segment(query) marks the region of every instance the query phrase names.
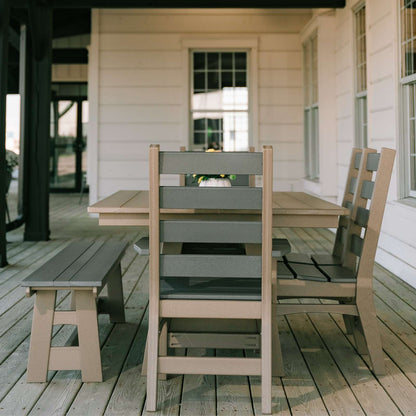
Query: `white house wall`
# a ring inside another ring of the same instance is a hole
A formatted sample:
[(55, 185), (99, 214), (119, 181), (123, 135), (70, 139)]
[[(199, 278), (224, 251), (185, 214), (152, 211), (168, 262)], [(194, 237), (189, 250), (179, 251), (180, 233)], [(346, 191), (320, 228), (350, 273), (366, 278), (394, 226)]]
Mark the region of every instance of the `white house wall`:
[(257, 150), (266, 143), (274, 146), (274, 178), (275, 190), (299, 190), (304, 173), (303, 160), (303, 117), (302, 56), (299, 32), (311, 16), (310, 11), (239, 10), (93, 10), (89, 61), (89, 98), (90, 102), (89, 163), (90, 203), (121, 189), (148, 189), (148, 146), (152, 143), (159, 143), (162, 149), (175, 150), (189, 143), (188, 112), (189, 76), (187, 44), (192, 44), (253, 45), (251, 61), (256, 66), (250, 68), (250, 82), (255, 89), (253, 96), (252, 139)]

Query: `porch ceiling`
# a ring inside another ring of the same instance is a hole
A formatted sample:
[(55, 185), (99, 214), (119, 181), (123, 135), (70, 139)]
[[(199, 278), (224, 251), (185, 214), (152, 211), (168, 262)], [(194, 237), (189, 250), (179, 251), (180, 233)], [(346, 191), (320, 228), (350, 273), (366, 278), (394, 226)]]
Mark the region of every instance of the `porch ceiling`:
[[(170, 0), (50, 0), (50, 4), (55, 8), (341, 8), (345, 7), (345, 0), (178, 0), (174, 1)], [(26, 7), (30, 0), (13, 0), (13, 7)]]

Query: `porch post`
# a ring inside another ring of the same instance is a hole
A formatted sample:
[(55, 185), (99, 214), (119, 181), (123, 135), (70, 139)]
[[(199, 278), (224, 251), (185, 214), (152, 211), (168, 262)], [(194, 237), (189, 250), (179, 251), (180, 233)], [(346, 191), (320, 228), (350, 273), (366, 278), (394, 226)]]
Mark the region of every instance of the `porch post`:
[(29, 1), (29, 27), (31, 38), (31, 52), (28, 58), (31, 70), (29, 75), (28, 84), (30, 99), (28, 103), (27, 126), (27, 140), (25, 140), (28, 164), (26, 177), (27, 183), (27, 200), (28, 208), (26, 212), (26, 222), (24, 239), (32, 241), (48, 240), (50, 235), (49, 224), (49, 171), (50, 111), (51, 89), (52, 37), (52, 9), (50, 1), (46, 0)]
[(6, 176), (5, 153), (6, 119), (6, 99), (8, 86), (7, 82), (8, 64), (8, 42), (10, 11), (10, 5), (9, 0), (2, 0), (0, 3), (0, 162), (1, 160), (0, 167), (0, 267), (3, 267), (7, 265), (6, 235), (6, 213), (5, 196)]

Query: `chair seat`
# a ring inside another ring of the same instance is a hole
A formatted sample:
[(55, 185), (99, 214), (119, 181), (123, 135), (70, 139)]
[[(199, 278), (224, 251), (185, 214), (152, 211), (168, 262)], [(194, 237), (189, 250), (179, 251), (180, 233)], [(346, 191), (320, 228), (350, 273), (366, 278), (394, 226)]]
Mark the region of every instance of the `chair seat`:
[(333, 265), (331, 266), (320, 266), (320, 268), (329, 278), (330, 282), (337, 283), (356, 283), (356, 277), (354, 273), (350, 269), (340, 266)]
[[(327, 276), (318, 269), (315, 265), (307, 264), (302, 264), (290, 263), (290, 269), (295, 273), (295, 277), (299, 280), (318, 281), (325, 282), (329, 281), (328, 280)], [(279, 271), (278, 276), (279, 278)]]
[(261, 301), (261, 282), (259, 279), (213, 278), (193, 278), (169, 277), (160, 279), (160, 299), (215, 300), (240, 300)]
[(285, 261), (290, 264), (290, 263), (303, 264), (309, 264), (313, 265), (314, 263), (311, 258), (312, 257), (308, 254), (302, 253), (289, 253), (284, 256)]
[(315, 254), (317, 255), (312, 255), (311, 258), (318, 266), (325, 266), (336, 265), (340, 266), (342, 263), (341, 259), (337, 256), (332, 255), (328, 254)]

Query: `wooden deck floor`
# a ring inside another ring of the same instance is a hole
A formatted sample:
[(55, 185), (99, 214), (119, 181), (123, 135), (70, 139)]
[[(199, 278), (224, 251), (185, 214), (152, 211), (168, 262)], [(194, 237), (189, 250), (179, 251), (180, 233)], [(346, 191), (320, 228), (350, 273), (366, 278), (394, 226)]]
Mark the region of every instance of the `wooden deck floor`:
[[(145, 415), (145, 380), (140, 375), (147, 325), (148, 280), (147, 259), (138, 256), (130, 247), (122, 262), (124, 291), (128, 324), (110, 324), (107, 316), (99, 316), (104, 378), (104, 383), (81, 383), (79, 371), (50, 372), (48, 383), (25, 383), (25, 375), (30, 334), (33, 298), (26, 298), (19, 282), (74, 239), (90, 238), (101, 239), (114, 238), (133, 241), (146, 230), (134, 228), (99, 227), (96, 219), (89, 218), (86, 212), (86, 203), (78, 205), (78, 195), (53, 195), (51, 199), (51, 220), (52, 240), (48, 242), (22, 242), (22, 229), (9, 233), (8, 253), (10, 265), (0, 271), (0, 415), (10, 416), (19, 415)], [(344, 331), (344, 326), (339, 316), (323, 314), (295, 315), (278, 320), (285, 363), (286, 377), (275, 380), (273, 414), (284, 415), (416, 415), (416, 290), (377, 265), (374, 284), (375, 296), (388, 374), (376, 379), (368, 368), (368, 360), (359, 356)], [(175, 376), (160, 384), (159, 415), (260, 415), (260, 386), (258, 377), (222, 376)], [(308, 229), (283, 229), (280, 233), (290, 239), (293, 247), (296, 251), (327, 253), (332, 247), (333, 236), (328, 230)], [(73, 327), (55, 326), (54, 331), (54, 345), (62, 345), (71, 335)], [(61, 296), (59, 300), (61, 309), (69, 306), (69, 296)], [(225, 351), (217, 354), (252, 354), (252, 351)], [(213, 354), (215, 351), (196, 351), (200, 354)]]

